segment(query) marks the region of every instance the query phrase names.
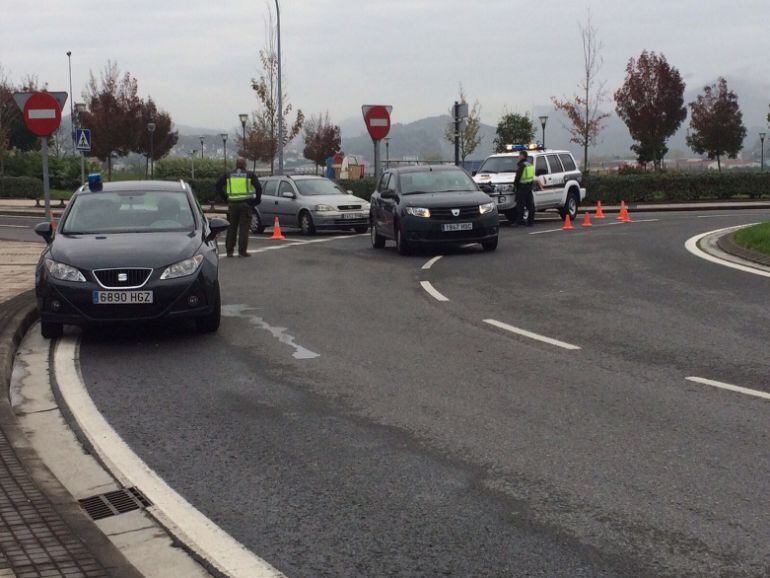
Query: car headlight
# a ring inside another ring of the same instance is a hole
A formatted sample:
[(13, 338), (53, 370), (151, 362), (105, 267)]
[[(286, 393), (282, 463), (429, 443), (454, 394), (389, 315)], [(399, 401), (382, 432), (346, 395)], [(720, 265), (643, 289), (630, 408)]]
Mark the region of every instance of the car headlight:
[(75, 282), (86, 282), (86, 280), (82, 273), (77, 268), (49, 259), (45, 259), (45, 265), (47, 270), (50, 275), (57, 280)]
[(496, 206), (494, 202), (488, 202), (490, 203), (481, 204), (479, 207), (480, 214), (484, 214), (489, 213), (495, 210)]
[(203, 255), (199, 254), (192, 257), (176, 263), (167, 267), (161, 275), (160, 279), (162, 280), (179, 278), (191, 275), (196, 272), (198, 268), (204, 259)]
[(425, 208), (415, 207), (405, 207), (405, 212), (410, 215), (420, 217), (426, 218), (430, 218), (431, 213), (429, 209)]
[(323, 204), (319, 204), (315, 206), (315, 211), (320, 212), (326, 212), (334, 211), (338, 210), (334, 207), (330, 205)]
[(510, 193), (514, 192), (515, 187), (511, 184), (501, 184), (495, 186), (495, 192), (504, 193)]

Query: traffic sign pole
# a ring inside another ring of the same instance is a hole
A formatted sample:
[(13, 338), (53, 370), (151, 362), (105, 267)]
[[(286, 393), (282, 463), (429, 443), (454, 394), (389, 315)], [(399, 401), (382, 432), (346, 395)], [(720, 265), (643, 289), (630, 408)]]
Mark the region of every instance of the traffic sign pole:
[(43, 173), (44, 204), (46, 217), (49, 222), (52, 220), (52, 215), (50, 205), (49, 167), (48, 160), (49, 155), (48, 146), (48, 137), (40, 137), (41, 145), (42, 165)]

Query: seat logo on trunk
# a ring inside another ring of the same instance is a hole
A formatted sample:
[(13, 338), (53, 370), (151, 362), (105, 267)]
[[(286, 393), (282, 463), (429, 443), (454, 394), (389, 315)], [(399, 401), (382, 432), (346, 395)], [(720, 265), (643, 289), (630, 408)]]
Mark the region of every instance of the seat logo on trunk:
[(460, 215), (460, 209), (451, 209), (451, 211), (452, 215), (456, 217)]

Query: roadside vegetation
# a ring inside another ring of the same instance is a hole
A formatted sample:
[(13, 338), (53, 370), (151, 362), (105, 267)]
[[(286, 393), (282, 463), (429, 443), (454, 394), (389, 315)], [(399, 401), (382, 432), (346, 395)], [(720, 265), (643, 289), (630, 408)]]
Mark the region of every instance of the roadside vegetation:
[(770, 222), (763, 223), (741, 229), (735, 233), (735, 242), (742, 246), (770, 256)]

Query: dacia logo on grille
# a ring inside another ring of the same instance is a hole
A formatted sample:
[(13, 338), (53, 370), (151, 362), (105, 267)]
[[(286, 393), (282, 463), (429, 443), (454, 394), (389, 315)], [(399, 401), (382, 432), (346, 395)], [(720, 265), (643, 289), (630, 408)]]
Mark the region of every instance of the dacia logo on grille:
[(118, 276), (118, 281), (121, 282), (126, 282), (128, 281), (128, 277), (127, 273), (119, 273)]
[(451, 212), (453, 216), (458, 217), (460, 214), (460, 209), (451, 209)]

